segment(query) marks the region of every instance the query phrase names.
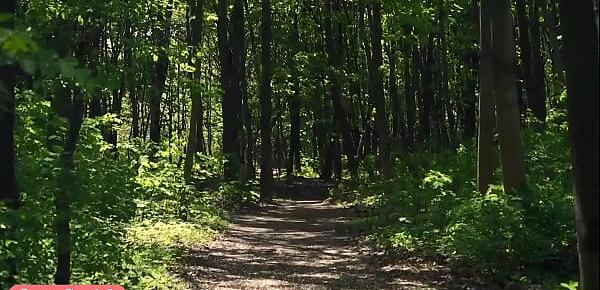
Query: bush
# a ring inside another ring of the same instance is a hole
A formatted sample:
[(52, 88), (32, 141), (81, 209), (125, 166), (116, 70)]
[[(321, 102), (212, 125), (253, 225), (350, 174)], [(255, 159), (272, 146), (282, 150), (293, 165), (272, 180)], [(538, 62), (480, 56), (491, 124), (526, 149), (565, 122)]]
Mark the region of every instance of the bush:
[[(113, 126), (119, 126), (120, 121), (110, 114), (94, 119), (86, 119), (82, 127), (74, 162), (71, 230), (72, 242), (72, 282), (87, 284), (122, 284), (128, 289), (187, 289), (186, 285), (170, 272), (170, 264), (181, 257), (181, 251), (193, 244), (205, 243), (227, 224), (221, 205), (234, 197), (250, 199), (254, 196), (240, 196), (241, 188), (235, 184), (216, 193), (204, 192), (184, 183), (180, 166), (183, 156), (183, 140), (175, 138), (156, 148), (139, 140), (126, 141), (121, 138), (116, 149), (104, 141), (103, 132)], [(18, 94), (16, 134), (18, 182), (23, 206), (18, 210), (16, 241), (0, 240), (0, 277), (7, 277), (5, 261), (8, 256), (14, 256), (19, 270), (18, 282), (29, 284), (52, 284), (55, 267), (54, 197), (60, 186), (61, 167), (58, 159), (67, 123), (53, 112), (50, 103), (31, 91), (25, 91)], [(213, 157), (199, 156), (194, 172), (198, 178), (210, 178), (220, 174), (220, 161)], [(0, 203), (0, 230), (7, 227), (11, 218)], [(4, 281), (0, 278), (0, 289)]]
[(353, 188), (347, 181), (338, 187), (334, 196), (368, 208), (368, 217), (358, 220), (356, 224), (367, 231), (367, 237), (377, 245), (390, 251), (407, 251), (441, 255), (458, 264), (473, 267), (484, 273), (503, 278), (509, 277), (539, 281), (555, 276), (572, 277), (576, 271), (576, 260), (572, 185), (566, 131), (563, 125), (550, 123), (544, 132), (526, 129), (524, 133), (529, 184), (523, 191), (511, 196), (505, 194), (500, 183), (501, 173), (499, 169), (495, 172), (495, 184), (485, 196), (476, 192), (476, 147), (472, 144), (459, 145), (456, 150), (448, 150), (437, 153), (428, 152), (398, 153), (391, 193), (383, 194), (383, 183), (372, 180), (365, 170), (370, 170), (368, 166), (362, 169), (360, 185)]

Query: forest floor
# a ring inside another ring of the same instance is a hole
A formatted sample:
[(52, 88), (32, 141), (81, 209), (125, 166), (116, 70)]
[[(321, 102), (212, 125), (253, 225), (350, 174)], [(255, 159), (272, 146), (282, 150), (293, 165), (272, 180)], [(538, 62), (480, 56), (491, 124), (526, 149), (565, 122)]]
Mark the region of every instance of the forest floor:
[(400, 261), (384, 262), (381, 255), (361, 241), (359, 234), (352, 225), (351, 220), (360, 214), (357, 210), (328, 203), (325, 199), (325, 187), (316, 183), (302, 186), (277, 187), (286, 193), (281, 194), (274, 204), (241, 211), (232, 221), (232, 225), (213, 243), (192, 247), (186, 258), (186, 264), (177, 271), (195, 289), (320, 289), (478, 289), (470, 286), (469, 279), (455, 277), (448, 266), (418, 257), (408, 257)]

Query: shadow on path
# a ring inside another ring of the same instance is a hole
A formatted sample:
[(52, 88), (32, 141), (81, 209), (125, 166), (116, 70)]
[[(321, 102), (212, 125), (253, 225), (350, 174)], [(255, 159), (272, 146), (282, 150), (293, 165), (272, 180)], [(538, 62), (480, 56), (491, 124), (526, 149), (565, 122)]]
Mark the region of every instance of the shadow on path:
[(424, 265), (414, 262), (401, 265), (388, 269), (377, 266), (368, 247), (360, 246), (349, 222), (356, 214), (353, 210), (331, 205), (319, 200), (278, 200), (278, 204), (264, 207), (257, 211), (239, 215), (234, 219), (231, 227), (223, 233), (220, 239), (204, 247), (192, 249), (186, 258), (187, 265), (179, 272), (196, 289), (385, 289), (448, 289), (444, 286), (450, 277), (446, 268), (434, 265)]

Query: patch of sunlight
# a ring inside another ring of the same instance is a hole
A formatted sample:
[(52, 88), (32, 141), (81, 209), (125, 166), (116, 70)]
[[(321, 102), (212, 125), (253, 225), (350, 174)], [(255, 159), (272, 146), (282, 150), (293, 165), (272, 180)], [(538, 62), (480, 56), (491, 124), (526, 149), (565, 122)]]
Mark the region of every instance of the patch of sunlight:
[(175, 246), (187, 247), (196, 244), (204, 244), (214, 239), (218, 232), (209, 226), (183, 222), (167, 222), (169, 223), (159, 222), (144, 221), (139, 223), (134, 224), (127, 229), (127, 240), (135, 244), (142, 245), (156, 245), (168, 248)]
[(194, 245), (205, 244), (215, 239), (219, 231), (207, 224), (201, 224), (175, 221), (159, 222), (147, 220), (132, 224), (126, 230), (126, 240), (135, 250), (131, 252), (129, 268), (139, 274), (139, 280), (133, 283), (122, 283), (129, 286), (127, 289), (141, 290), (152, 289), (166, 289), (181, 290), (190, 289), (190, 285), (183, 279), (176, 274), (178, 272), (175, 266), (181, 258), (183, 250)]

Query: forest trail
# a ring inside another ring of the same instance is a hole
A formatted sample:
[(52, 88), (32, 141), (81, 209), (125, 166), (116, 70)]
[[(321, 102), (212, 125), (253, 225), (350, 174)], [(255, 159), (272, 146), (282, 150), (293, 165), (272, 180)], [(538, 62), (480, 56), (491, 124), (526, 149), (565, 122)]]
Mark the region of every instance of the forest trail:
[(193, 249), (187, 257), (184, 278), (196, 289), (357, 289), (449, 289), (448, 284), (452, 279), (447, 268), (414, 259), (403, 261), (401, 265), (384, 266), (379, 263), (369, 248), (360, 244), (356, 233), (349, 221), (358, 214), (356, 210), (329, 204), (321, 199), (308, 199), (309, 196), (298, 193), (299, 200), (277, 200), (278, 205), (270, 205), (257, 210), (242, 213), (233, 219), (232, 226), (222, 234), (221, 238), (211, 244)]

